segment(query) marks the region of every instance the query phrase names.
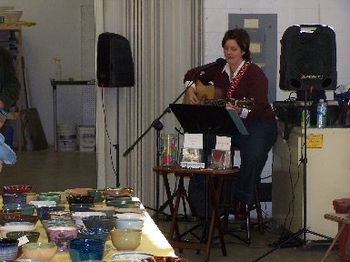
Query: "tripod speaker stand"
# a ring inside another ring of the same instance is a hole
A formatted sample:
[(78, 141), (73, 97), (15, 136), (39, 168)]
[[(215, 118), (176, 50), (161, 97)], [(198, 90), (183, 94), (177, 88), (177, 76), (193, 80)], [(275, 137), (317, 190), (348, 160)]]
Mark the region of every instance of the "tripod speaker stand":
[[(336, 87), (336, 62), (335, 35), (333, 30), (329, 26), (315, 25), (305, 25), (301, 26), (293, 26), (288, 28), (284, 34), (281, 41), (280, 76), (280, 88), (284, 90), (300, 91), (304, 91), (304, 111), (306, 114), (308, 102), (307, 100), (309, 92), (315, 89), (322, 90), (334, 90)], [(303, 227), (285, 240), (283, 240), (272, 249), (253, 261), (258, 261), (273, 252), (285, 246), (302, 235), (302, 243), (306, 245), (306, 235), (310, 234), (330, 240), (333, 238), (312, 231), (307, 228), (307, 162), (307, 117), (304, 117), (303, 140), (303, 155), (300, 160), (303, 165), (303, 222)]]

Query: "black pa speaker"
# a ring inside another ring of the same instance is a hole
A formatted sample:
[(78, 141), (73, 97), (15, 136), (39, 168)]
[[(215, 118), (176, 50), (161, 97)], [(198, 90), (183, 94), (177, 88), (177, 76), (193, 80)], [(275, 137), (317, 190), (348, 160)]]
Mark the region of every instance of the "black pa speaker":
[(295, 25), (290, 27), (285, 31), (281, 40), (280, 71), (280, 81), (279, 85), (282, 90), (305, 90), (309, 88), (319, 90), (335, 90), (337, 82), (336, 59), (336, 47), (335, 34), (332, 28), (322, 25)]
[(106, 32), (99, 35), (98, 39), (97, 50), (97, 76), (98, 86), (103, 87), (128, 87), (134, 85), (134, 68), (131, 51), (130, 45), (128, 40), (124, 37), (120, 35)]

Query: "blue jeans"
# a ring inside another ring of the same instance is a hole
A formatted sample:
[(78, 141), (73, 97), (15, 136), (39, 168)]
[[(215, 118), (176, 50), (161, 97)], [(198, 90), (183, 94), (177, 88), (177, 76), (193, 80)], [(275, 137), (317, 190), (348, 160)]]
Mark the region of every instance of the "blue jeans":
[(5, 143), (11, 147), (13, 150), (13, 143), (14, 131), (13, 127), (9, 124), (5, 123), (1, 129), (0, 128), (0, 133), (4, 136), (5, 140)]
[(246, 204), (250, 204), (254, 203), (255, 184), (260, 182), (260, 176), (268, 157), (268, 154), (275, 142), (277, 137), (277, 127), (275, 122), (257, 121), (246, 125), (249, 135), (245, 136), (238, 134), (234, 134), (232, 137), (232, 143), (240, 149), (241, 163), (238, 181), (234, 190), (236, 199)]

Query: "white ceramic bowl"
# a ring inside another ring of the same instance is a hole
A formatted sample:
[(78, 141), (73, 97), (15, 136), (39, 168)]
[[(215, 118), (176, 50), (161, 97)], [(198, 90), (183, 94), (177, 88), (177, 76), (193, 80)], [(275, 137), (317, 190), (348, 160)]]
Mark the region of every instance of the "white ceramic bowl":
[(55, 201), (48, 201), (42, 200), (44, 201), (37, 200), (39, 201), (30, 201), (30, 204), (35, 206), (35, 207), (50, 206), (48, 207), (52, 206), (56, 206), (57, 205)]
[(119, 213), (113, 216), (120, 219), (145, 219), (145, 215), (142, 213)]
[(29, 259), (33, 259), (43, 261), (51, 261), (51, 260), (56, 253), (57, 251), (57, 245), (51, 242), (49, 243), (44, 243), (38, 242), (40, 243), (29, 243), (22, 246), (22, 251), (25, 257)]
[(115, 221), (115, 227), (118, 229), (124, 229), (128, 228), (133, 229), (142, 229), (144, 225), (144, 220), (142, 219), (126, 219), (116, 218)]
[(0, 231), (3, 237), (6, 237), (6, 235), (8, 232), (19, 231), (33, 231), (35, 230), (35, 226), (33, 223), (27, 222), (12, 222), (8, 223), (4, 223), (6, 224), (4, 226), (0, 226)]
[(15, 22), (19, 21), (19, 20), (21, 17), (23, 13), (23, 11), (19, 10), (5, 10), (3, 13), (5, 17), (5, 22)]

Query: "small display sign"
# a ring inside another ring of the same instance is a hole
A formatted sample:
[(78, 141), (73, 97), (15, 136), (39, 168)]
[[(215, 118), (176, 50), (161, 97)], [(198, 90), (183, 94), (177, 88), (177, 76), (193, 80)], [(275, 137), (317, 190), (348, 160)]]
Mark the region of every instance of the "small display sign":
[(307, 148), (323, 148), (323, 134), (312, 134), (312, 133), (307, 136)]

